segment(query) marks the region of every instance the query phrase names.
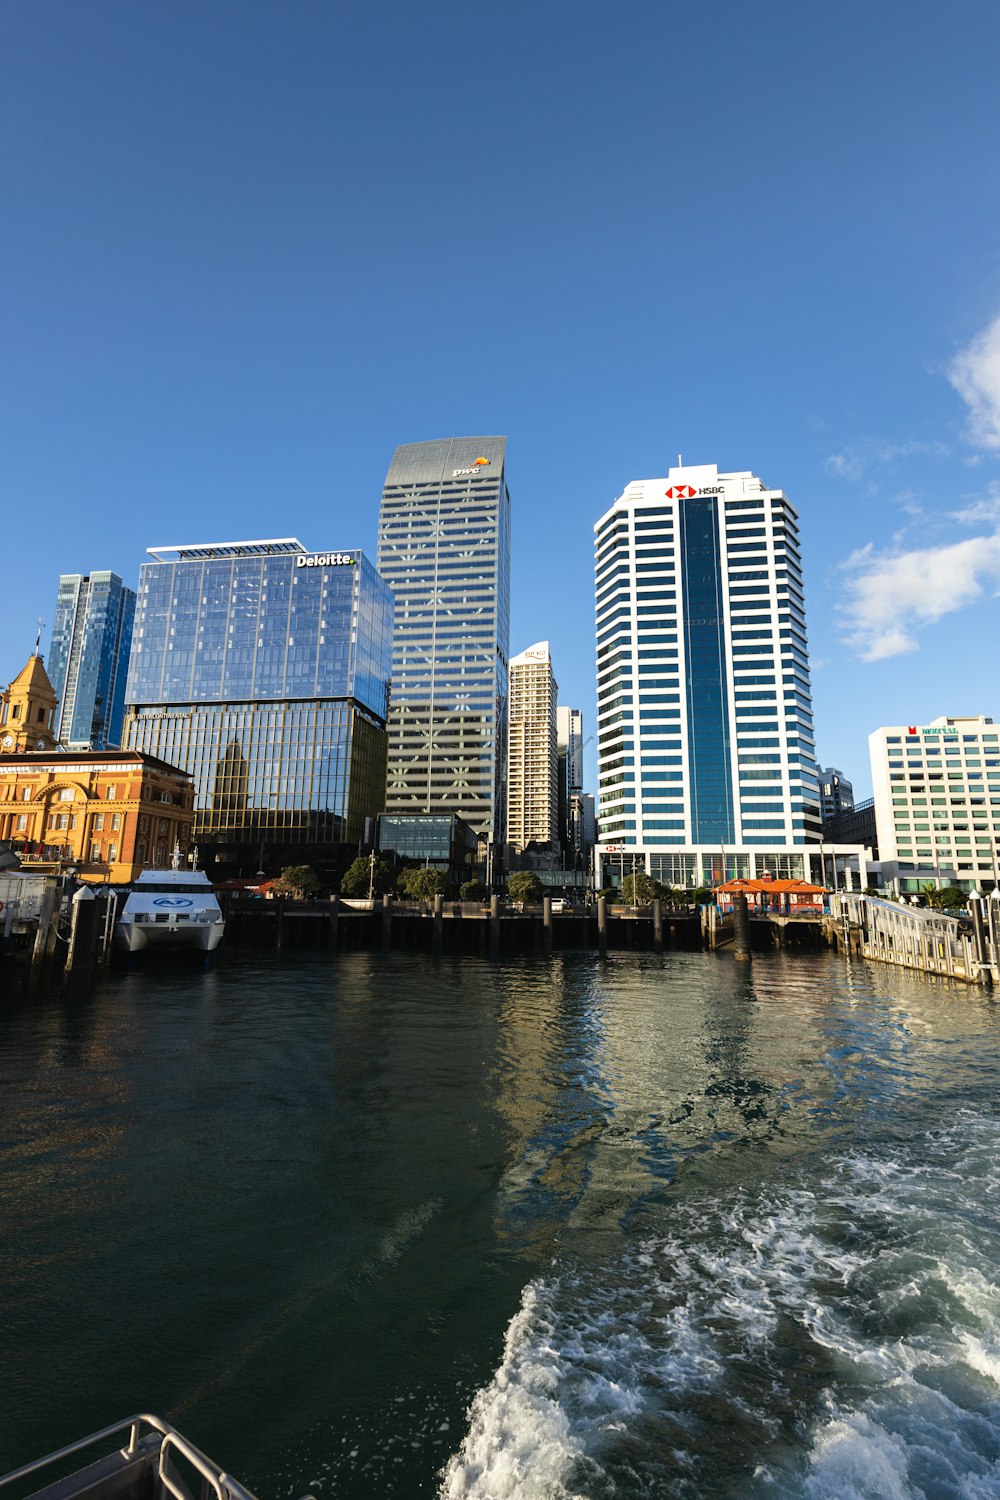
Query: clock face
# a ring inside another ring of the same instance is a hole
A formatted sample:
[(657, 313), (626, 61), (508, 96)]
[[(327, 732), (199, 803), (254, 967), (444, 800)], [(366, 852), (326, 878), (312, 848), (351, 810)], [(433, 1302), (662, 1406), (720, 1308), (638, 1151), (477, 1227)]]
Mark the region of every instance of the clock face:
[(36, 742), (36, 748), (40, 750), (45, 749), (46, 745), (46, 741), (43, 739), (38, 739)]
[(3, 737), (2, 744), (4, 748), (9, 748), (14, 745), (14, 736), (9, 733)]

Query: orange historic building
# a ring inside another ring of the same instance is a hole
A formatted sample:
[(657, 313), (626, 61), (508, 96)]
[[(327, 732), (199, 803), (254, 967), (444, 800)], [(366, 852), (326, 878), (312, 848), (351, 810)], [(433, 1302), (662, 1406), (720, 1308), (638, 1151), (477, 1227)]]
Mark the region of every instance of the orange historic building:
[(186, 856), (193, 826), (193, 786), (189, 775), (146, 753), (117, 750), (66, 752), (54, 740), (51, 727), (56, 700), (40, 657), (36, 654), (0, 697), (0, 840), (8, 840), (26, 869), (74, 869), (85, 880), (130, 883), (144, 867), (166, 867), (176, 843)]

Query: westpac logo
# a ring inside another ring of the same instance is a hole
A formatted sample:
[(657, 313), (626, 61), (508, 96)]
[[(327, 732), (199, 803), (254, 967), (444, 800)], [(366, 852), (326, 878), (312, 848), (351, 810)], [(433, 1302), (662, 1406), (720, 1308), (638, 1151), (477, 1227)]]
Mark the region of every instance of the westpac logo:
[(300, 568), (304, 567), (345, 566), (353, 565), (355, 560), (351, 553), (339, 552), (328, 552), (308, 555), (298, 555), (296, 565)]

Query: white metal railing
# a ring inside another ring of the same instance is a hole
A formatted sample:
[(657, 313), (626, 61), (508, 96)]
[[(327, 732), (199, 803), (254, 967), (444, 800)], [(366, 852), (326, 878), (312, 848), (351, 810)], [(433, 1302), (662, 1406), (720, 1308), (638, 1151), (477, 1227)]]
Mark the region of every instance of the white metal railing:
[(256, 1500), (251, 1492), (231, 1476), (223, 1471), (168, 1423), (151, 1414), (137, 1414), (65, 1446), (0, 1477), (0, 1490), (86, 1450), (119, 1437), (127, 1430), (129, 1434), (128, 1443), (117, 1449), (124, 1460), (139, 1456), (143, 1435), (159, 1434), (159, 1444), (148, 1446), (148, 1458), (156, 1458), (158, 1480), (164, 1489), (177, 1500), (191, 1500), (190, 1492), (168, 1466), (170, 1452), (174, 1452), (190, 1464), (217, 1500)]

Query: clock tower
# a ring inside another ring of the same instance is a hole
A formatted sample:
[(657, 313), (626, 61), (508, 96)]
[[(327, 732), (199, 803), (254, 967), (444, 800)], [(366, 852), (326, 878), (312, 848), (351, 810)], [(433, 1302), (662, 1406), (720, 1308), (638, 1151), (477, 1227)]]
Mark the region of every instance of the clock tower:
[(0, 692), (0, 759), (6, 754), (30, 751), (50, 751), (59, 747), (53, 732), (55, 711), (58, 700), (45, 670), (42, 657), (36, 652), (6, 689)]

